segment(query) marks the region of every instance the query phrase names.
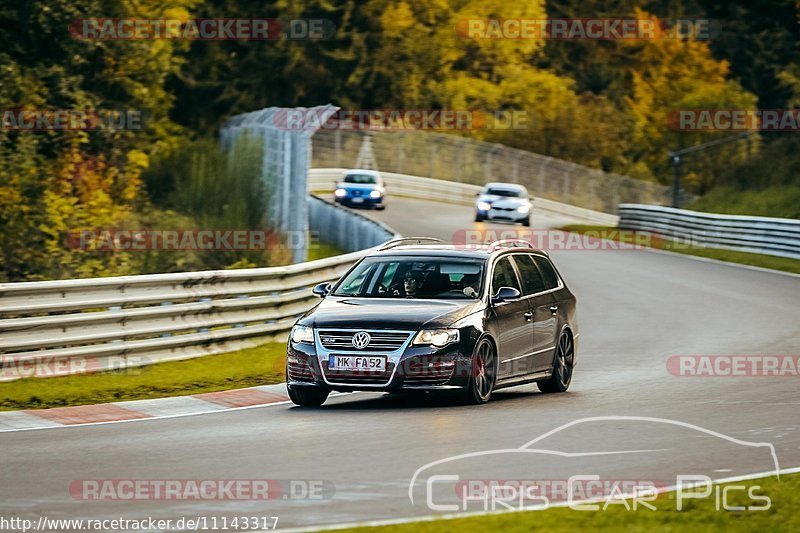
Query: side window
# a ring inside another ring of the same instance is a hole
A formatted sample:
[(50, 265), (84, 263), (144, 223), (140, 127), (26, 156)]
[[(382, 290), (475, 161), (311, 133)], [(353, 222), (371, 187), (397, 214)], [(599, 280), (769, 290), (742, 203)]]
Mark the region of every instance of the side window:
[(532, 256), (525, 254), (514, 254), (514, 260), (519, 270), (524, 291), (523, 294), (530, 295), (542, 292), (547, 290), (545, 281), (533, 261)]
[(510, 287), (515, 288), (521, 292), (521, 288), (515, 272), (508, 257), (504, 257), (495, 263), (492, 279), (492, 294), (496, 293), (500, 287)]
[(393, 279), (400, 263), (392, 262), (386, 267), (382, 277), (381, 283), (383, 286), (388, 288), (392, 285)]
[(542, 275), (547, 290), (556, 288), (559, 284), (559, 278), (550, 260), (541, 256), (532, 256)]

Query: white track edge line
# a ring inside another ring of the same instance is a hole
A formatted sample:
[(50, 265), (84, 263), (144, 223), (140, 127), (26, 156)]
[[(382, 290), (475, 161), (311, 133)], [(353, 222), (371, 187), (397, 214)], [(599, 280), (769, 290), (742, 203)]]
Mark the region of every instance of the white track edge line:
[[(602, 502), (606, 500), (600, 498), (569, 502), (558, 502), (550, 505), (546, 508), (523, 510), (509, 510), (481, 511), (435, 515), (425, 515), (417, 517), (410, 517), (391, 519), (383, 519), (327, 525), (292, 528), (280, 529), (287, 533), (303, 533), (317, 531), (333, 531), (343, 529), (400, 525), (418, 522), (431, 522), (441, 520), (447, 520), (526, 512), (540, 512), (552, 508), (567, 507), (571, 504), (577, 505)], [(761, 472), (712, 480), (712, 484), (720, 484), (767, 478), (775, 475), (775, 470)], [(779, 470), (777, 474), (789, 474), (800, 473), (800, 467), (791, 467)], [(657, 490), (659, 494), (674, 492), (678, 489), (676, 485)], [(619, 500), (633, 498), (630, 494), (619, 496)], [(272, 530), (257, 530), (252, 533), (272, 533)], [(685, 487), (690, 488), (697, 484), (690, 484)]]

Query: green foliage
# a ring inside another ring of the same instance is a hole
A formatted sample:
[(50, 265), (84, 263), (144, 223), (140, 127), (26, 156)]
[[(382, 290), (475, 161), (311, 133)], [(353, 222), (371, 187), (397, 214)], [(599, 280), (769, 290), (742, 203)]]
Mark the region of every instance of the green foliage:
[(774, 186), (759, 190), (740, 190), (729, 187), (718, 187), (694, 202), (687, 208), (695, 210), (717, 213), (748, 215), (800, 219), (800, 185)]
[[(272, 231), (266, 216), (270, 197), (269, 184), (262, 179), (263, 148), (259, 139), (241, 137), (230, 151), (223, 151), (215, 140), (206, 138), (187, 143), (168, 156), (155, 162), (143, 177), (156, 207), (181, 213), (194, 224), (179, 229), (204, 229), (227, 230), (256, 229)], [(158, 252), (156, 261), (162, 265), (164, 258), (171, 258), (180, 269), (204, 268), (208, 269), (239, 268), (284, 264), (290, 256), (287, 250), (276, 246), (276, 249), (263, 251), (209, 251), (190, 254), (194, 261), (187, 263), (183, 252)]]

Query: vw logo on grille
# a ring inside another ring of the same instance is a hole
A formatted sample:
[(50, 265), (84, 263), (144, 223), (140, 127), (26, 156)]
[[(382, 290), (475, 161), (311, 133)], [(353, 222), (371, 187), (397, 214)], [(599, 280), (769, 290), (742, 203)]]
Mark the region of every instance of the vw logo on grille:
[(360, 331), (353, 335), (352, 340), (352, 345), (357, 349), (362, 349), (366, 348), (369, 344), (371, 339), (370, 335), (364, 331)]

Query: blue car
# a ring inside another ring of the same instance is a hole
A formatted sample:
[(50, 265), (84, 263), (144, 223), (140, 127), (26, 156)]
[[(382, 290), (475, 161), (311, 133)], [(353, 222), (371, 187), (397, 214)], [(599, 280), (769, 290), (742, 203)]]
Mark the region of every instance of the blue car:
[(372, 170), (362, 170), (354, 169), (346, 172), (342, 181), (337, 184), (334, 194), (336, 202), (349, 207), (364, 207), (377, 209), (381, 210), (385, 208), (385, 190), (383, 180), (378, 171)]

